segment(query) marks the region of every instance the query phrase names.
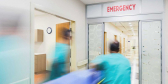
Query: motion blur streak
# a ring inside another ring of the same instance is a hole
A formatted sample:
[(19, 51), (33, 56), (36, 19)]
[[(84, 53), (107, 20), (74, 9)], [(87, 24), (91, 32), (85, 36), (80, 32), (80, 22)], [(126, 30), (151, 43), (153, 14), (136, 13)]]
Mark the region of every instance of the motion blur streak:
[(70, 49), (69, 44), (70, 46), (71, 35), (70, 37), (71, 30), (70, 30), (67, 28), (61, 28), (59, 32), (60, 36), (57, 42), (55, 47), (55, 51), (52, 53), (54, 53), (53, 60), (54, 58), (53, 63), (51, 68), (51, 72), (49, 76), (46, 80), (45, 82), (56, 79), (68, 73), (69, 72), (70, 72), (69, 68), (70, 69), (69, 65), (70, 66), (69, 62), (70, 60), (70, 52), (69, 54)]
[[(3, 84), (7, 84), (16, 83), (14, 82), (20, 81), (21, 84), (30, 82), (30, 23), (28, 18), (30, 18), (29, 14), (26, 10), (22, 8), (3, 6), (0, 4), (0, 44), (0, 83)], [(19, 80), (22, 80), (25, 79), (27, 80), (21, 81)], [(16, 3), (15, 5), (17, 5)]]

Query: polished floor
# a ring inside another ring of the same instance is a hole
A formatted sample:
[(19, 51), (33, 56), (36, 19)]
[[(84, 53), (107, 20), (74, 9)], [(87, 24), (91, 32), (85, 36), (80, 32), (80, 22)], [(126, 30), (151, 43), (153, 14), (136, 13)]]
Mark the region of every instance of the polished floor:
[(43, 82), (43, 80), (44, 82), (47, 77), (48, 77), (49, 73), (48, 71), (44, 71), (46, 72), (42, 72), (40, 73), (34, 74), (34, 84), (39, 84)]
[(139, 63), (138, 59), (139, 61), (138, 57), (138, 53), (136, 52), (137, 53), (133, 52), (136, 50), (132, 50), (130, 51), (129, 51), (123, 55), (127, 56), (125, 57), (128, 58), (130, 60), (131, 66), (131, 84), (139, 84)]
[(131, 75), (132, 73), (131, 84), (139, 84), (139, 69), (137, 65), (138, 63), (138, 62), (135, 58), (135, 61), (134, 59), (131, 67), (132, 67)]

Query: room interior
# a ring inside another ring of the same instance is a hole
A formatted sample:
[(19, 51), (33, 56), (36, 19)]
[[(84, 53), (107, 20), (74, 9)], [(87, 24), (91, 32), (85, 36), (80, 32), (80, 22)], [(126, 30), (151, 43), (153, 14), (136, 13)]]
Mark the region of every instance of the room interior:
[(38, 84), (42, 82), (46, 79), (49, 74), (51, 70), (51, 66), (53, 61), (53, 52), (55, 51), (55, 47), (56, 43), (59, 39), (59, 29), (63, 27), (70, 28), (70, 21), (54, 16), (50, 14), (45, 13), (38, 10), (35, 10), (35, 16), (34, 14), (35, 20), (35, 40), (34, 44), (35, 46), (34, 51), (35, 61), (34, 65), (35, 77), (35, 84)]

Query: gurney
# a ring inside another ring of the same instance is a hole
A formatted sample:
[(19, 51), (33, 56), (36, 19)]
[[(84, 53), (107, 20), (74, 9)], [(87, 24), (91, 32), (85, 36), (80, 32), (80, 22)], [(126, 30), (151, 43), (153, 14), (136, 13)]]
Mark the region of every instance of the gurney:
[(42, 83), (45, 84), (97, 84), (100, 80), (101, 82), (101, 71), (96, 71), (93, 69), (89, 69), (91, 70), (78, 71), (70, 73), (54, 80), (48, 81), (50, 82)]

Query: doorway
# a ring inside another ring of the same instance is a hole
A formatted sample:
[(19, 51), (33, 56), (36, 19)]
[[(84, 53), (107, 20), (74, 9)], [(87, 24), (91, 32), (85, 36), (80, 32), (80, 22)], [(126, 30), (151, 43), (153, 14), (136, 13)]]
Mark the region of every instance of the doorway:
[[(138, 78), (139, 70), (139, 65), (138, 67), (139, 60), (136, 59), (139, 59), (138, 54), (139, 53), (134, 51), (138, 51), (138, 33), (139, 21), (121, 21), (119, 22), (106, 22), (105, 25), (105, 32), (107, 32), (107, 36), (108, 38), (106, 39), (109, 39), (107, 43), (108, 46), (107, 46), (108, 51), (110, 51), (108, 48), (109, 48), (109, 44), (115, 40), (117, 40), (120, 44), (120, 48), (119, 53), (126, 57), (130, 62), (132, 66), (131, 65), (132, 70), (131, 72), (132, 76), (131, 74), (132, 79), (131, 80), (132, 84), (139, 84), (139, 76)], [(131, 42), (131, 45), (128, 44)], [(135, 48), (132, 47), (136, 46), (135, 47)], [(111, 52), (107, 52), (109, 53)]]
[[(50, 73), (51, 69), (51, 66), (53, 62), (54, 56), (53, 58), (53, 54), (55, 51), (56, 42), (59, 42), (60, 34), (61, 27), (62, 28), (67, 28), (72, 31), (74, 32), (75, 30), (75, 21), (70, 20), (63, 18), (57, 16), (46, 12), (40, 11), (42, 10), (36, 10), (35, 8), (34, 13), (34, 32), (35, 30), (34, 38), (35, 36), (34, 43), (34, 78), (34, 84), (38, 84), (42, 82), (47, 78)], [(68, 62), (69, 66), (69, 71), (73, 71), (77, 69), (74, 68), (76, 62), (72, 62), (71, 64), (71, 60), (76, 61), (74, 51), (75, 53), (75, 47), (74, 40), (75, 40), (74, 34), (71, 34), (72, 37), (74, 37), (68, 44), (70, 45), (70, 52), (68, 56), (69, 61)], [(69, 56), (74, 55), (71, 57)]]
[[(131, 76), (131, 80), (132, 84), (140, 84), (145, 83), (143, 84), (150, 83), (154, 83), (152, 80), (155, 80), (155, 83), (157, 82), (157, 84), (161, 84), (162, 76), (162, 54), (161, 56), (162, 50), (161, 44), (162, 40), (161, 30), (162, 30), (161, 25), (162, 25), (161, 21), (157, 20), (154, 20), (150, 21), (129, 21), (109, 22), (105, 22), (103, 27), (101, 26), (102, 29), (98, 26), (95, 25), (100, 25), (100, 23), (94, 25), (94, 28), (98, 27), (96, 28), (103, 32), (107, 32), (107, 38), (109, 42), (107, 42), (107, 49), (109, 43), (117, 39), (120, 43), (121, 44), (120, 49), (120, 53), (124, 55), (126, 58), (130, 60), (132, 71)], [(96, 53), (90, 53), (90, 51), (93, 52), (97, 52), (95, 51), (97, 47), (95, 45), (95, 49), (94, 47), (88, 49), (89, 51), (89, 61), (90, 59), (90, 56), (97, 56)], [(89, 42), (92, 41), (94, 42), (94, 39), (98, 39), (100, 38), (96, 38), (92, 39), (92, 35), (89, 30)], [(105, 47), (102, 45), (104, 45), (102, 41), (101, 43), (102, 47)], [(158, 79), (153, 79), (153, 77), (157, 78)], [(89, 26), (89, 29), (93, 28)], [(148, 73), (148, 75), (144, 74), (147, 73)], [(93, 59), (91, 59), (91, 60), (95, 60)], [(155, 76), (154, 74), (155, 72)]]

